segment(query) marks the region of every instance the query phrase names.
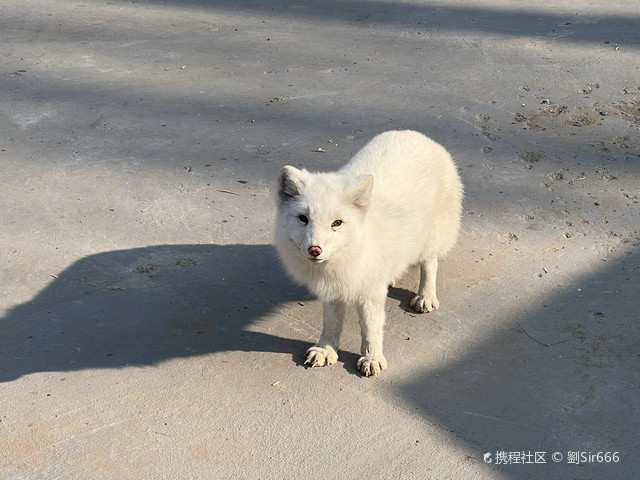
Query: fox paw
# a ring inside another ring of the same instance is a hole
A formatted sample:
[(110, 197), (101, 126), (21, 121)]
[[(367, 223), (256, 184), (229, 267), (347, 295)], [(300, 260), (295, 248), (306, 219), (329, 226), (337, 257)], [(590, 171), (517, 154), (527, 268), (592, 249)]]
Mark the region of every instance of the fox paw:
[(424, 296), (417, 295), (412, 298), (410, 305), (415, 311), (420, 313), (429, 312), (438, 308), (439, 306), (439, 302), (436, 297)]
[(338, 356), (334, 349), (330, 346), (327, 346), (327, 348), (323, 348), (318, 346), (313, 346), (307, 350), (305, 364), (308, 364), (312, 367), (318, 367), (327, 366), (336, 363)]
[(359, 359), (357, 363), (357, 367), (360, 372), (365, 376), (369, 377), (375, 375), (379, 373), (383, 370), (387, 368), (387, 362), (384, 356), (381, 355), (377, 356), (364, 356)]

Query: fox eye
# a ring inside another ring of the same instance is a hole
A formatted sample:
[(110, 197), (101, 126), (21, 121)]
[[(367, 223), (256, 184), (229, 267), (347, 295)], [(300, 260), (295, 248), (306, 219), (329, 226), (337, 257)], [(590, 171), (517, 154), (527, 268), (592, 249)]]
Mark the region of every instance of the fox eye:
[(343, 222), (342, 220), (334, 220), (331, 225), (331, 227), (335, 229), (341, 226)]
[(306, 225), (309, 221), (308, 217), (305, 215), (300, 215), (297, 217), (300, 222)]

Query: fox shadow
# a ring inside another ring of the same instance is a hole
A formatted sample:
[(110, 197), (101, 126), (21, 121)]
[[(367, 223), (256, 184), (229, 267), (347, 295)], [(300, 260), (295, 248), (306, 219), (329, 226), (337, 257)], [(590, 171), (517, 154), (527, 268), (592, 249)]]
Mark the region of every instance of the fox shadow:
[(283, 302), (309, 298), (305, 290), (290, 283), (278, 262), (274, 247), (267, 245), (164, 245), (101, 253), (79, 260), (57, 275), (49, 285), (30, 301), (13, 308), (0, 322), (0, 382), (6, 382), (34, 372), (79, 370), (90, 368), (119, 368), (131, 365), (153, 365), (172, 358), (185, 357), (232, 350), (289, 353), (298, 364), (302, 359), (302, 353), (309, 345), (305, 342), (247, 330), (248, 326)]
[(416, 313), (414, 309), (410, 305), (412, 299), (417, 293), (406, 288), (397, 286), (389, 286), (388, 288), (387, 297), (394, 300), (398, 301), (398, 307), (404, 311), (410, 313)]

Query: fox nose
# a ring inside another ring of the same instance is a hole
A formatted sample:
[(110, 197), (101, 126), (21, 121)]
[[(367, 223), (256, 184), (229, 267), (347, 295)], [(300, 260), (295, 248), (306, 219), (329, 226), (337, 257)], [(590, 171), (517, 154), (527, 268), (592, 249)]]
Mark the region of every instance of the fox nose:
[(322, 254), (322, 250), (320, 246), (311, 246), (308, 248), (308, 252), (311, 256), (316, 257), (320, 256)]

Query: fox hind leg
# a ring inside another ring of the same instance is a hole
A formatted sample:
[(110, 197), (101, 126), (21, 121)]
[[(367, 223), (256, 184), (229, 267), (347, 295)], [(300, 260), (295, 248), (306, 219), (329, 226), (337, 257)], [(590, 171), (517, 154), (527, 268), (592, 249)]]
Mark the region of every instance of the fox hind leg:
[(429, 312), (438, 308), (439, 304), (436, 294), (436, 280), (438, 264), (438, 260), (437, 256), (430, 256), (420, 262), (420, 285), (416, 296), (411, 300), (410, 305), (414, 310), (420, 313)]

